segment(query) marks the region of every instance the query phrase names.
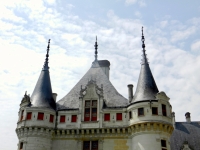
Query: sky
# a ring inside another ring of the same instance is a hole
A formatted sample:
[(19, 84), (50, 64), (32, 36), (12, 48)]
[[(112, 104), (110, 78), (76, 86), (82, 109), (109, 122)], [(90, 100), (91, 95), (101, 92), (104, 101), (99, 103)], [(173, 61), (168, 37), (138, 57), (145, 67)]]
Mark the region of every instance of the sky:
[(141, 27), (144, 26), (144, 32), (147, 55), (151, 70), (159, 90), (165, 92), (170, 98), (170, 102), (175, 113), (176, 117), (176, 121), (185, 121), (185, 112), (191, 112), (191, 121), (200, 121), (200, 111), (199, 107), (200, 97), (200, 25), (200, 0), (179, 0), (175, 1), (171, 0), (164, 1), (156, 0), (152, 1), (142, 0), (86, 0), (82, 1), (78, 0), (8, 0), (0, 2), (0, 107), (0, 144), (2, 150), (6, 150), (17, 149), (18, 140), (15, 131), (18, 118), (19, 105), (25, 92), (31, 95), (34, 89), (44, 63), (48, 39), (51, 39), (49, 62), (51, 79), (53, 92), (58, 94), (57, 101), (66, 95), (87, 71), (90, 67), (94, 59), (94, 48), (95, 38), (97, 35), (98, 41), (98, 60), (108, 59), (111, 63), (110, 76), (110, 80), (118, 91), (120, 93), (127, 98), (128, 93), (127, 84), (133, 84), (135, 92), (141, 64), (142, 53), (141, 40)]

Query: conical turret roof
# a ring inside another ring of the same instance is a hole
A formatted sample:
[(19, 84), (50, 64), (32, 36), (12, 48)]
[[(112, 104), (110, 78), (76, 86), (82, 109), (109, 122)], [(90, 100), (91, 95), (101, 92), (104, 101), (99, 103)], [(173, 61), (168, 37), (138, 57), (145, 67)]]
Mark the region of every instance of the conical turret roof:
[(145, 51), (145, 45), (144, 43), (145, 39), (143, 33), (143, 27), (142, 29), (142, 38), (143, 58), (142, 60), (140, 73), (136, 90), (133, 100), (133, 102), (147, 100), (155, 100), (155, 95), (159, 92), (155, 81), (151, 71), (149, 65), (146, 55)]
[(48, 62), (49, 52), (50, 40), (49, 40), (48, 44), (46, 57), (44, 65), (38, 80), (34, 90), (31, 96), (31, 106), (34, 107), (49, 108), (56, 109), (56, 105), (54, 100), (53, 97), (51, 83), (49, 72)]

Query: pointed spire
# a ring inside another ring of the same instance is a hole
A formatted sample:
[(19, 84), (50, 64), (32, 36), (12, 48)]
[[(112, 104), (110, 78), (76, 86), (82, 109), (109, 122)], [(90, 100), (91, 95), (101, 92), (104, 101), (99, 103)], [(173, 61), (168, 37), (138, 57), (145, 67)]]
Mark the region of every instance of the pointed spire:
[(141, 64), (145, 64), (148, 63), (146, 55), (145, 44), (144, 42), (145, 40), (143, 32), (143, 26), (142, 29), (142, 35), (141, 42), (142, 40), (142, 45), (143, 51), (142, 49), (143, 54), (142, 57), (143, 55), (142, 62)]
[(97, 37), (96, 35), (96, 41), (94, 46), (95, 48), (95, 61), (97, 61), (97, 60), (98, 54), (97, 56), (98, 53), (97, 48), (98, 50)]
[(47, 52), (46, 57), (43, 68), (40, 75), (35, 87), (35, 88), (31, 96), (31, 103), (32, 107), (45, 108), (47, 108), (56, 109), (56, 105), (54, 100), (53, 97), (51, 83), (49, 72), (48, 61), (49, 53), (50, 43), (50, 39), (49, 39), (47, 48)]
[(145, 42), (145, 40), (143, 32), (143, 26), (142, 28), (142, 37), (141, 42), (142, 40), (142, 45), (143, 51), (142, 49), (143, 54), (143, 58), (142, 60), (140, 73), (139, 77), (135, 94), (133, 100), (133, 102), (147, 100), (152, 100), (156, 99), (155, 95), (159, 92), (155, 81), (150, 69), (149, 64), (147, 60), (145, 46), (144, 40)]
[(46, 57), (42, 71), (43, 70), (48, 70), (49, 69), (48, 64), (48, 60), (50, 47), (50, 39), (49, 39), (47, 48), (47, 52)]
[(98, 50), (97, 37), (96, 35), (96, 41), (94, 46), (95, 48), (95, 56), (94, 54), (95, 58), (95, 59), (92, 64), (92, 67), (96, 68), (97, 67), (98, 68), (99, 67), (98, 58), (97, 60), (98, 56), (97, 54), (98, 54), (97, 48)]

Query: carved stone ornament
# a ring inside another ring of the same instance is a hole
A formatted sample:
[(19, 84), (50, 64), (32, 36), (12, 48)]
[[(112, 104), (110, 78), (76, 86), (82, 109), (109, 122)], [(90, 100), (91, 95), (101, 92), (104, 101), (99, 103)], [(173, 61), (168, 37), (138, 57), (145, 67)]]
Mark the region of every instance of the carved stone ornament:
[(81, 98), (85, 97), (83, 98), (98, 99), (99, 97), (103, 97), (103, 86), (102, 84), (100, 88), (96, 83), (97, 82), (93, 80), (89, 80), (91, 81), (88, 81), (88, 83), (85, 88), (84, 87), (83, 89), (81, 84), (80, 96)]
[(159, 100), (164, 100), (169, 101), (171, 99), (164, 93), (166, 92), (160, 91), (162, 92), (158, 92), (156, 95), (156, 99)]
[(20, 105), (24, 103), (25, 103), (29, 104), (30, 102), (30, 97), (31, 96), (27, 95), (27, 91), (26, 90), (24, 97), (23, 97)]
[(194, 149), (190, 147), (188, 143), (188, 141), (184, 141), (183, 145), (182, 145), (180, 150), (192, 150)]

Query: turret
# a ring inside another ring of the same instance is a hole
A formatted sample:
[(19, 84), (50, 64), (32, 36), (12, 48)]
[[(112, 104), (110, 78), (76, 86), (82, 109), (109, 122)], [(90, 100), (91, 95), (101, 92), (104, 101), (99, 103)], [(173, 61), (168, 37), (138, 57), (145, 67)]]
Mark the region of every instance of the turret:
[(158, 92), (159, 92), (155, 81), (150, 69), (148, 61), (146, 55), (145, 44), (144, 42), (145, 40), (143, 32), (143, 26), (142, 28), (142, 37), (141, 42), (142, 40), (142, 45), (143, 51), (142, 49), (143, 55), (141, 56), (143, 56), (142, 60), (140, 73), (136, 90), (133, 100), (133, 102), (139, 101), (150, 100), (155, 100), (155, 97)]
[(131, 142), (133, 150), (137, 149), (140, 150), (150, 150), (165, 149), (170, 150), (169, 139), (171, 134), (173, 130), (171, 110), (171, 106), (169, 102), (169, 97), (163, 91), (159, 92), (156, 84), (150, 69), (148, 61), (146, 55), (145, 44), (144, 42), (145, 40), (143, 32), (143, 27), (142, 30), (142, 53), (143, 53), (140, 73), (137, 85), (136, 91), (134, 96), (132, 96), (132, 91), (133, 85), (128, 85), (129, 91), (129, 99), (130, 103), (126, 111), (129, 113), (129, 123), (131, 127), (132, 131), (132, 140)]
[[(49, 150), (51, 149), (52, 133), (54, 132), (56, 116), (56, 102), (55, 104), (57, 94), (53, 94), (52, 91), (50, 78), (49, 71), (48, 61), (50, 45), (50, 40), (49, 40), (47, 48), (47, 52), (45, 62), (34, 90), (31, 97), (25, 93), (25, 94), (20, 105), (19, 118), (19, 122), (18, 120), (16, 132), (19, 139), (18, 148), (18, 150), (27, 149), (25, 150), (36, 149), (44, 149)], [(36, 136), (40, 134), (40, 137)]]

